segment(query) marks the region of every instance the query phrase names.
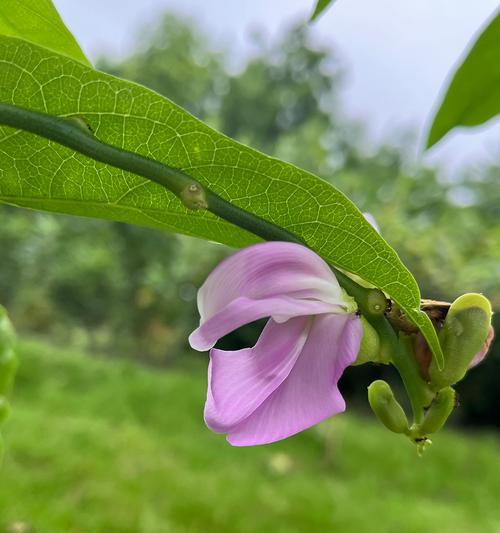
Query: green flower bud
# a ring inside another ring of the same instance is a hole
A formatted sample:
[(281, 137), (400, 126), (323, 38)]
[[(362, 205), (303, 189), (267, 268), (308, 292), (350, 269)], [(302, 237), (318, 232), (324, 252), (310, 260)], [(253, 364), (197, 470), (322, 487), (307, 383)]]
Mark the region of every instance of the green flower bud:
[(431, 404), (425, 416), (424, 422), (420, 426), (420, 434), (427, 435), (439, 431), (443, 426), (455, 407), (456, 403), (456, 393), (450, 386), (438, 392), (435, 398)]
[(382, 380), (375, 380), (368, 388), (368, 398), (370, 406), (377, 417), (388, 429), (396, 433), (408, 434), (409, 430), (408, 421), (405, 413), (403, 409), (396, 399), (389, 384)]
[(17, 359), (15, 353), (15, 333), (5, 310), (1, 305), (0, 307), (0, 394), (6, 394), (11, 386), (17, 365)]
[(446, 317), (443, 327), (439, 333), (439, 338), (444, 354), (444, 368), (439, 371), (433, 359), (429, 368), (430, 386), (436, 391), (454, 384), (463, 378), (471, 362), (484, 345), (490, 331), (492, 310), (490, 302), (480, 294), (470, 293), (459, 297), (451, 306)]
[(357, 358), (353, 365), (354, 366), (360, 365), (369, 362), (379, 362), (380, 342), (379, 336), (371, 324), (362, 316), (360, 318), (363, 330), (363, 334), (360, 347)]
[(387, 299), (383, 292), (378, 289), (370, 289), (367, 294), (367, 305), (372, 315), (383, 315), (386, 310), (387, 306)]

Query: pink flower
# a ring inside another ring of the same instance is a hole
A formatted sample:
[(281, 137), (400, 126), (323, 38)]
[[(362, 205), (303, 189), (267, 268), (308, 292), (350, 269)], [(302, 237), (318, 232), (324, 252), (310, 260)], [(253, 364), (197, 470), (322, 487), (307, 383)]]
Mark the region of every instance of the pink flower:
[[(210, 274), (198, 293), (198, 305), (201, 318), (199, 327), (190, 335), (189, 342), (193, 348), (200, 351), (211, 349), (208, 373), (208, 388), (204, 414), (206, 423), (214, 432), (227, 433), (227, 440), (234, 446), (265, 444), (286, 438), (345, 410), (345, 404), (337, 385), (344, 369), (356, 360), (362, 336), (361, 322), (355, 313), (357, 307), (353, 299), (345, 294), (328, 265), (316, 254), (304, 246), (283, 242), (268, 242), (249, 247), (226, 259)], [(255, 346), (235, 351), (225, 351), (213, 348), (218, 339), (243, 325), (265, 317), (270, 317)]]

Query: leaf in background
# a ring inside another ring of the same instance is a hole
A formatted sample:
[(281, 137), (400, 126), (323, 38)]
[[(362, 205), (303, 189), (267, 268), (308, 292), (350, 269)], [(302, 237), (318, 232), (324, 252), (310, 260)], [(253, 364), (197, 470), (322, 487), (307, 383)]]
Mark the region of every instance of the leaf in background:
[(452, 129), (457, 126), (477, 126), (489, 120), (500, 113), (500, 12), (498, 12), (486, 28), (479, 36), (462, 63), (455, 72), (444, 98), (434, 118), (427, 141), (427, 148), (431, 147)]
[(318, 18), (328, 6), (334, 2), (336, 0), (318, 0), (314, 11), (310, 19), (311, 22)]
[(89, 65), (90, 64), (74, 37), (65, 25), (51, 0), (0, 0), (1, 4), (0, 11), (0, 34), (21, 38), (53, 50)]
[[(421, 327), (435, 353), (441, 353), (436, 334), (427, 316), (420, 312), (420, 293), (415, 280), (394, 251), (371, 226), (351, 201), (328, 183), (307, 172), (242, 145), (213, 130), (165, 98), (141, 86), (98, 72), (70, 59), (18, 39), (0, 36), (0, 101), (57, 115), (83, 115), (100, 140), (154, 159), (182, 170), (228, 201), (295, 234), (327, 261), (357, 275), (385, 291), (405, 310), (408, 317)], [(174, 195), (160, 186), (143, 178), (97, 162), (49, 141), (18, 130), (0, 127), (0, 202), (38, 209), (116, 220), (173, 231), (241, 247), (259, 240), (255, 236), (207, 212), (187, 210)]]

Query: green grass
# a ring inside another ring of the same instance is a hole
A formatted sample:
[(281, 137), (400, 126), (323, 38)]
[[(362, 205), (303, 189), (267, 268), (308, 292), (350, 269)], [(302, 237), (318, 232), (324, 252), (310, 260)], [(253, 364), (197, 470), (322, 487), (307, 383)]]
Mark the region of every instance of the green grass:
[(105, 361), (31, 342), (21, 345), (21, 365), (16, 385), (13, 414), (5, 427), (6, 455), (0, 473), (0, 531), (73, 532), (83, 533), (244, 532), (367, 532), (396, 533), (499, 532), (500, 528), (500, 439), (493, 435), (466, 435), (451, 432), (439, 434), (424, 458), (417, 458), (413, 447), (401, 437), (389, 433), (372, 420), (346, 415), (277, 445), (245, 449), (231, 448), (222, 437), (209, 433), (201, 420), (205, 387), (204, 366), (194, 365), (190, 372), (147, 369), (124, 361)]

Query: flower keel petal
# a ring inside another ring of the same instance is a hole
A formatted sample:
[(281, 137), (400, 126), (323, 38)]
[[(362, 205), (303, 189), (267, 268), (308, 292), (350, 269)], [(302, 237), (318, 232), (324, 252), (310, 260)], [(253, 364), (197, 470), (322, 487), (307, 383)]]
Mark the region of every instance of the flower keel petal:
[(286, 438), (318, 423), (327, 418), (344, 410), (345, 403), (338, 389), (337, 384), (345, 368), (354, 362), (358, 353), (362, 335), (361, 320), (354, 315), (328, 315), (315, 316), (306, 342), (302, 351), (289, 375), (277, 389), (248, 417), (228, 432), (228, 441), (234, 446), (245, 446), (269, 443)]
[(227, 432), (253, 412), (286, 379), (293, 367), (305, 343), (310, 319), (301, 317), (292, 319), (284, 324), (278, 324), (271, 319), (266, 325), (255, 347), (234, 351), (212, 350), (210, 354), (209, 379), (205, 409), (205, 421), (209, 428), (217, 432)]

